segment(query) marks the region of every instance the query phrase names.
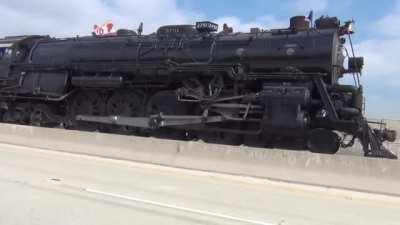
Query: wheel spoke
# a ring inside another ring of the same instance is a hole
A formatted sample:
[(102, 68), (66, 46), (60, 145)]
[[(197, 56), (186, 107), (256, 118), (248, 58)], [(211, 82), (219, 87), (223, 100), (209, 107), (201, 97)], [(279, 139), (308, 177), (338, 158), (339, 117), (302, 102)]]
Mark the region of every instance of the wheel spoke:
[[(107, 114), (111, 116), (111, 115), (131, 117), (138, 117), (144, 115), (144, 108), (142, 105), (140, 96), (132, 92), (125, 91), (121, 92), (116, 92), (108, 99), (107, 106)], [(111, 126), (110, 128), (113, 133), (123, 134), (127, 135), (134, 134), (138, 134), (140, 131), (140, 129), (132, 127), (124, 126)]]
[(79, 122), (74, 119), (78, 115), (89, 115), (100, 116), (105, 115), (106, 103), (102, 96), (98, 92), (92, 91), (94, 92), (78, 92), (74, 97), (72, 103), (68, 107), (68, 115), (70, 122), (70, 127), (74, 129), (79, 129), (91, 131), (102, 130), (102, 126), (93, 123), (83, 122)]

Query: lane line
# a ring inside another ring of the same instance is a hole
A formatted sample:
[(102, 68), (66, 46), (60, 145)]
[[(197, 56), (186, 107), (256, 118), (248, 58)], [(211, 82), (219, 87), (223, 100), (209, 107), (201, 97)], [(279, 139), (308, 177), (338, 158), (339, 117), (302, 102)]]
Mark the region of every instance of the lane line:
[(136, 202), (149, 205), (176, 210), (181, 211), (197, 214), (208, 216), (235, 221), (245, 223), (256, 225), (278, 225), (276, 224), (275, 224), (259, 221), (242, 218), (223, 214), (206, 211), (195, 209), (169, 204), (154, 201), (136, 198), (124, 195), (106, 192), (94, 189), (86, 188), (83, 189), (83, 190), (90, 193), (103, 195), (105, 196), (117, 198)]
[(5, 182), (11, 184), (17, 184), (34, 188), (46, 189), (52, 187), (57, 187), (61, 188), (65, 190), (72, 190), (81, 192), (85, 192), (98, 195), (115, 198), (122, 200), (127, 200), (138, 203), (164, 208), (196, 214), (204, 216), (213, 217), (220, 219), (222, 219), (254, 225), (280, 225), (276, 224), (247, 219), (213, 212), (195, 209), (169, 204), (148, 200), (133, 197), (125, 195), (118, 194), (106, 192), (94, 189), (88, 188), (84, 188), (77, 186), (69, 184), (64, 183), (55, 179), (50, 178), (42, 181), (50, 181), (51, 186), (44, 186), (42, 182), (35, 183), (11, 179), (3, 178), (0, 177), (0, 182)]
[[(85, 192), (98, 195), (115, 198), (122, 200), (127, 200), (138, 203), (164, 208), (196, 214), (206, 216), (212, 217), (244, 223), (255, 225), (280, 225), (271, 223), (243, 218), (213, 212), (185, 207), (149, 200), (138, 198), (133, 197), (125, 195), (112, 193), (90, 188), (84, 188), (79, 186), (66, 183), (63, 182), (59, 179), (50, 178), (42, 180), (39, 182), (30, 182), (12, 179), (13, 178), (4, 178), (0, 177), (0, 182), (6, 182), (12, 184), (17, 184), (30, 187), (39, 188), (43, 189), (44, 188), (57, 187), (61, 188), (65, 190), (72, 190), (81, 192)], [(44, 185), (44, 181), (49, 181), (51, 185), (48, 186)]]
[(0, 143), (0, 146), (20, 149), (26, 151), (32, 151), (50, 154), (56, 156), (68, 156), (74, 158), (89, 160), (104, 163), (114, 163), (117, 165), (124, 165), (136, 168), (151, 169), (163, 172), (179, 173), (185, 175), (193, 175), (210, 178), (221, 179), (227, 181), (240, 182), (240, 183), (256, 185), (266, 185), (278, 188), (283, 188), (289, 191), (301, 192), (313, 194), (318, 194), (327, 197), (343, 198), (350, 200), (358, 200), (372, 202), (380, 202), (396, 204), (400, 204), (400, 196), (362, 191), (361, 190), (343, 189), (325, 186), (321, 186), (292, 182), (269, 179), (235, 175), (218, 173), (205, 171), (193, 170), (181, 168), (176, 168), (162, 165), (119, 159), (110, 158), (99, 156), (62, 151), (53, 150), (14, 144)]

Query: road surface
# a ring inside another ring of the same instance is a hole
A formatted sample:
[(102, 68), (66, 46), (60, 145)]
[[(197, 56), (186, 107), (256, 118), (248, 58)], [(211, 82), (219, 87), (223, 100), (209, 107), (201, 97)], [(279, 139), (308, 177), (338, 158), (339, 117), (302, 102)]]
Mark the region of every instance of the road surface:
[(65, 153), (4, 144), (0, 144), (0, 225), (79, 225), (158, 224), (184, 225), (197, 224), (302, 225), (336, 225), (366, 225), (370, 224), (395, 225), (400, 224), (400, 200), (395, 197), (382, 196), (298, 185), (271, 181), (170, 168), (153, 165), (134, 163), (96, 157)]

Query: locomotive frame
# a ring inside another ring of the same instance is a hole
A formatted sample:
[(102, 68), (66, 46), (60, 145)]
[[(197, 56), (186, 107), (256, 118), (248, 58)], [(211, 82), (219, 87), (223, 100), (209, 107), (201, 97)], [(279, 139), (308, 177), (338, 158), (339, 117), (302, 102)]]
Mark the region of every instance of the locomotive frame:
[[(342, 26), (336, 17), (320, 17), (311, 28), (305, 16), (292, 17), (290, 28), (265, 31), (254, 29), (249, 33), (216, 32), (218, 25), (208, 22), (202, 22), (192, 25), (163, 26), (155, 34), (143, 35), (127, 30), (119, 30), (116, 36), (99, 37), (95, 36), (57, 39), (46, 36), (28, 36), (10, 37), (0, 40), (0, 98), (3, 122), (52, 127), (61, 125), (70, 129), (111, 132), (121, 134), (150, 135), (164, 138), (183, 139), (199, 138), (209, 142), (228, 144), (244, 144), (265, 147), (267, 140), (286, 138), (302, 140), (305, 147), (314, 152), (333, 154), (341, 147), (351, 147), (358, 138), (367, 157), (398, 158), (383, 146), (383, 142), (396, 140), (396, 132), (386, 129), (372, 129), (363, 115), (363, 92), (359, 79), (364, 59), (349, 54), (344, 45), (346, 35), (351, 40), (350, 22)], [(338, 80), (346, 74), (354, 74), (355, 85), (342, 85)], [(353, 136), (346, 144), (342, 133)], [(346, 56), (349, 62), (348, 69), (342, 65)]]

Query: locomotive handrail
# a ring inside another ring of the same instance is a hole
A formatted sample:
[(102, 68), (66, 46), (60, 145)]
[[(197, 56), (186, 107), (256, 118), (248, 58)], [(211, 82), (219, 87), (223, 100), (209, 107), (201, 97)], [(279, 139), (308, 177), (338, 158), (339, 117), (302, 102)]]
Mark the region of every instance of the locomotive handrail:
[(265, 76), (283, 76), (287, 75), (294, 76), (321, 76), (323, 77), (329, 75), (326, 73), (317, 73), (299, 72), (274, 72), (272, 73), (248, 73), (249, 76), (258, 76), (256, 75)]
[(38, 47), (40, 40), (39, 40), (35, 41), (35, 42), (29, 53), (28, 58), (28, 63), (31, 64), (32, 64), (33, 60), (33, 54), (37, 47)]
[(217, 44), (216, 43), (216, 39), (214, 39), (212, 44), (211, 45), (210, 51), (209, 53), (209, 57), (208, 61), (204, 62), (199, 62), (183, 63), (176, 63), (180, 66), (192, 66), (203, 65), (207, 65), (211, 64), (214, 60), (214, 52)]
[(326, 84), (323, 81), (321, 77), (314, 77), (313, 80), (317, 88), (323, 103), (325, 107), (325, 111), (326, 109), (328, 113), (328, 118), (331, 120), (338, 120), (339, 118), (338, 114), (332, 101), (327, 90)]

